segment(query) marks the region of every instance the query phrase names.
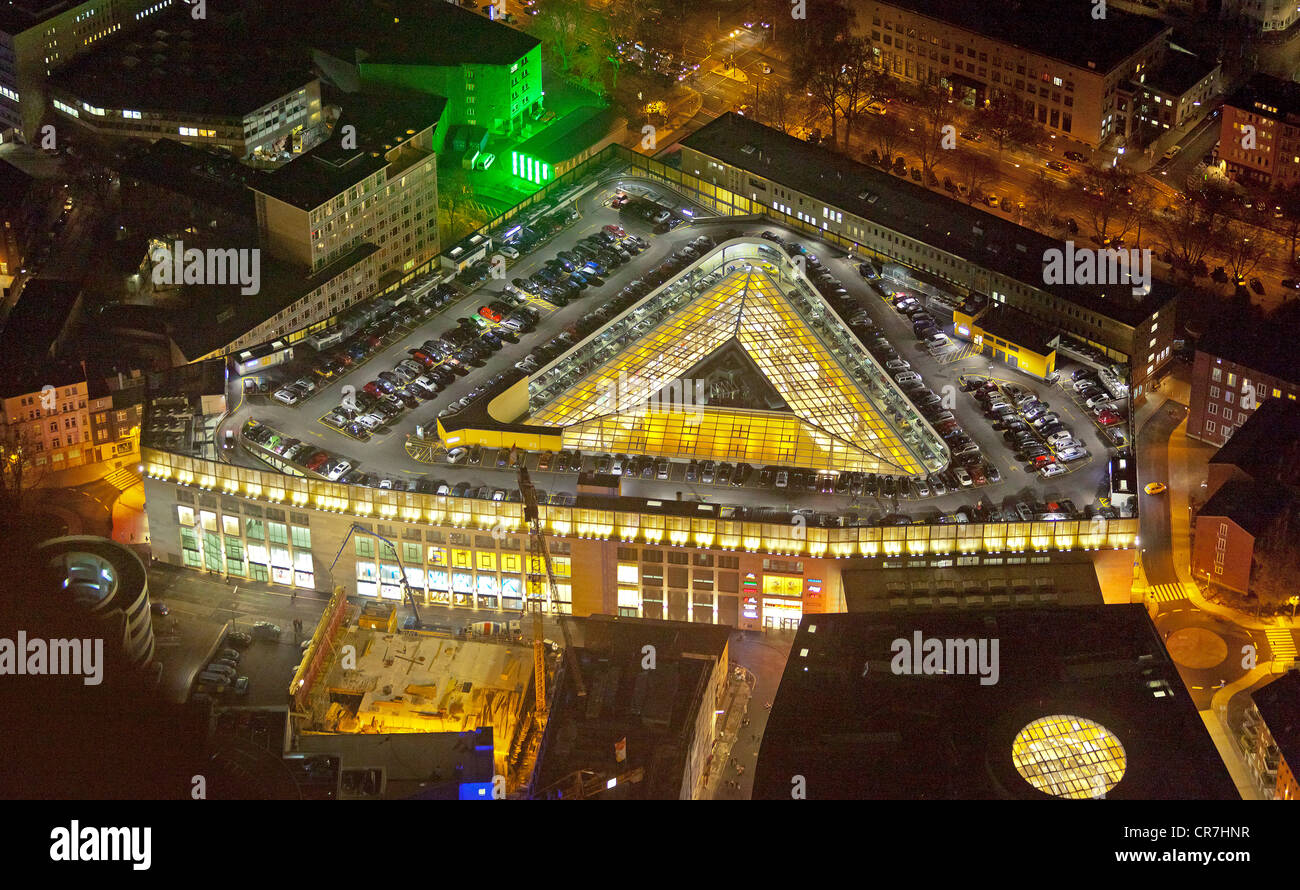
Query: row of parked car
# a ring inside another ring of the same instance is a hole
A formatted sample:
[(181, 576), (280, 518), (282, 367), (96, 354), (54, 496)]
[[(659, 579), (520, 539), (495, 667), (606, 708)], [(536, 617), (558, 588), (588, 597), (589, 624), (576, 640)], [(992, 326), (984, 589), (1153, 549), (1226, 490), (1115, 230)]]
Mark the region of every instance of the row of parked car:
[(251, 419), (246, 421), (241, 430), (243, 438), (274, 454), (282, 460), (308, 474), (332, 481), (344, 481), (353, 468), (350, 461), (342, 457), (333, 455), (315, 445), (281, 433), (261, 421)]
[(993, 381), (973, 375), (962, 375), (958, 384), (980, 403), (986, 416), (993, 421), (993, 428), (1002, 432), (1007, 445), (1014, 451), (1017, 460), (1027, 464), (1045, 478), (1066, 473), (1065, 464), (1088, 457), (1087, 450), (1080, 441), (1075, 440), (1058, 415), (1026, 388), (1013, 384), (1000, 385)]
[(561, 251), (528, 279), (515, 277), (507, 291), (520, 296), (534, 295), (558, 307), (565, 306), (588, 288), (601, 286), (611, 272), (648, 247), (648, 242), (638, 236), (627, 234), (621, 227), (611, 224), (583, 239), (566, 251)]

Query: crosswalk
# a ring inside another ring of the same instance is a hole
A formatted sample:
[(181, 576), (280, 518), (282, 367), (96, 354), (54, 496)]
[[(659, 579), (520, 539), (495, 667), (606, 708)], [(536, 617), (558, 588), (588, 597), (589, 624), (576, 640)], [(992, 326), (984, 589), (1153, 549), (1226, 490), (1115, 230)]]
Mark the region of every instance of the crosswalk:
[(103, 477), (104, 481), (116, 488), (123, 491), (140, 482), (141, 478), (133, 466), (126, 465)]
[(1270, 628), (1265, 631), (1275, 661), (1295, 660), (1297, 656), (1297, 650), (1292, 631), (1287, 628)]
[(1187, 599), (1187, 594), (1182, 584), (1174, 583), (1167, 583), (1165, 584), (1157, 584), (1151, 586), (1151, 593), (1154, 600), (1158, 602), (1173, 602)]

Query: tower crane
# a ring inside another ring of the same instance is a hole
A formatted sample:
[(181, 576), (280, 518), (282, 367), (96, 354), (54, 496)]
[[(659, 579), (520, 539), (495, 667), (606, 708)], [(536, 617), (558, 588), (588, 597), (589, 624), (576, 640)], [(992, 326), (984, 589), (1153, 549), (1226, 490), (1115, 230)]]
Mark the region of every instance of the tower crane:
[[(535, 671), (536, 707), (539, 723), (544, 725), (549, 712), (549, 702), (546, 685), (545, 647), (543, 621), (543, 578), (545, 579), (547, 598), (553, 603), (558, 601), (558, 590), (549, 553), (540, 520), (536, 490), (525, 467), (521, 466), (519, 472), (519, 486), (524, 504), (524, 518), (529, 527), (529, 546), (528, 603), (525, 610), (531, 607), (533, 614), (533, 640)], [(579, 696), (584, 698), (587, 693), (573, 648), (567, 624), (561, 619), (560, 624), (564, 639), (564, 648)]]

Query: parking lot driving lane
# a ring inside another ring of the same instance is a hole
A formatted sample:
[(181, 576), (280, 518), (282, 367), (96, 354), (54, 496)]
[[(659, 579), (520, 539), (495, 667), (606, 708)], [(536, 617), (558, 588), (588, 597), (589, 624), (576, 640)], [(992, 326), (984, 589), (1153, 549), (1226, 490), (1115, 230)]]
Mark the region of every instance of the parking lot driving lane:
[[(1001, 481), (967, 489), (956, 483), (943, 495), (899, 500), (899, 510), (920, 520), (980, 502), (996, 505), (1069, 499), (1081, 508), (1094, 502), (1105, 472), (1107, 450), (1089, 415), (1063, 390), (977, 355), (931, 355), (913, 334), (909, 320), (872, 289), (857, 271), (859, 261), (839, 250), (767, 224), (737, 224), (730, 220), (681, 226), (665, 234), (654, 235), (649, 224), (631, 219), (608, 206), (614, 187), (594, 188), (577, 203), (582, 218), (508, 267), (505, 280), (491, 278), (407, 331), (397, 332), (377, 353), (320, 387), (300, 404), (290, 408), (262, 396), (247, 397), (226, 426), (237, 429), (247, 418), (260, 418), (288, 436), (318, 439), (325, 450), (344, 457), (365, 472), (392, 478), (424, 478), (511, 490), (515, 470), (495, 468), (495, 451), (487, 450), (479, 466), (416, 463), (405, 451), (405, 441), (418, 423), (430, 425), (439, 411), (473, 391), (619, 293), (625, 284), (642, 276), (704, 232), (717, 237), (733, 227), (755, 237), (766, 228), (806, 246), (849, 294), (853, 306), (865, 312), (932, 391), (941, 396), (967, 434), (1000, 473)], [(360, 389), (375, 376), (409, 357), (409, 351), (501, 296), (510, 279), (530, 277), (558, 255), (612, 222), (648, 240), (649, 248), (610, 273), (603, 285), (590, 287), (565, 308), (534, 300), (541, 315), (535, 331), (507, 344), (464, 377), (458, 377), (434, 399), (407, 411), (367, 442), (359, 442), (317, 421), (340, 401), (344, 384)], [(975, 373), (1028, 387), (1049, 404), (1090, 453), (1067, 474), (1046, 480), (1024, 469), (971, 397), (959, 391), (958, 376)], [(623, 493), (631, 496), (696, 498), (716, 503), (811, 509), (829, 512), (855, 510), (864, 518), (894, 511), (890, 497), (799, 491), (759, 487), (757, 471), (744, 488), (685, 480), (685, 463), (673, 462), (668, 479), (625, 479)], [(538, 483), (549, 492), (576, 491), (576, 474), (541, 471)], [(936, 320), (947, 337), (953, 338), (951, 313), (941, 316), (935, 304)], [(657, 189), (656, 196), (671, 206), (682, 208), (682, 198)], [(583, 454), (583, 470), (595, 469), (595, 455)], [(888, 288), (924, 297), (891, 280)], [(287, 383), (299, 375), (290, 369), (279, 377)], [(236, 461), (257, 466), (254, 458), (241, 454)], [(527, 458), (530, 469), (538, 467), (538, 454)], [(955, 338), (956, 349), (966, 344)]]

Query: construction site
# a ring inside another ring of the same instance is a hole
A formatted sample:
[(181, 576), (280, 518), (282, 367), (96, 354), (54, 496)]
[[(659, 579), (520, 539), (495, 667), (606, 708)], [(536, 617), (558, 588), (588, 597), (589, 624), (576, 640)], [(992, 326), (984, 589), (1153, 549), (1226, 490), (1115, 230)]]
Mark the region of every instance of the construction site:
[[(554, 647), (544, 639), (542, 615), (553, 610), (557, 599), (553, 569), (539, 523), (535, 490), (525, 470), (519, 475), (530, 531), (528, 598), (532, 619), (532, 640), (524, 641), (520, 632), (483, 638), (464, 629), (426, 623), (403, 575), (404, 594), (412, 613), (398, 628), (396, 605), (379, 601), (351, 605), (340, 586), (325, 610), (289, 688), (291, 703), (291, 751), (322, 748), (318, 738), (304, 743), (304, 736), (372, 735), (385, 737), (397, 733), (462, 734), (491, 732), (495, 776), (505, 776), (507, 793), (519, 793), (530, 781), (545, 730), (548, 711), (547, 688), (555, 682)], [(339, 550), (348, 545), (350, 530)]]

